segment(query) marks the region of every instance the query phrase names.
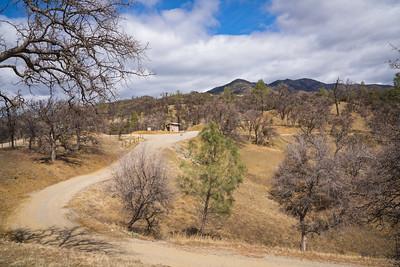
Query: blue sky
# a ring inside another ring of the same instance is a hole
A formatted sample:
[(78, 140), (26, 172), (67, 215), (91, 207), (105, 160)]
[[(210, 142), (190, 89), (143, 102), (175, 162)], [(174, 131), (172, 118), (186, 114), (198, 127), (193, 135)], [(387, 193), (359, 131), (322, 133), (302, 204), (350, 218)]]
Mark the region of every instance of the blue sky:
[[(143, 66), (155, 75), (145, 78), (132, 77), (119, 85), (119, 97), (128, 97), (146, 94), (156, 96), (163, 92), (173, 92), (179, 90), (183, 92), (202, 91), (227, 83), (237, 78), (242, 78), (251, 81), (262, 79), (268, 83), (281, 79), (311, 78), (329, 83), (334, 82), (338, 76), (342, 79), (357, 82), (392, 84), (393, 78), (396, 71), (390, 68), (388, 61), (399, 57), (399, 53), (394, 50), (391, 45), (400, 46), (400, 0), (336, 0), (332, 1), (310, 0), (196, 0), (189, 1), (167, 0), (136, 0), (137, 4), (127, 10), (121, 10), (123, 18), (120, 28), (144, 45), (149, 44)], [(16, 41), (16, 34), (4, 23), (0, 23), (0, 36), (11, 43)], [(0, 86), (11, 89), (16, 81), (13, 75), (0, 71)], [(19, 8), (12, 6), (1, 14), (9, 18), (24, 17)], [(6, 0), (0, 0), (1, 6), (5, 6)]]
[[(228, 34), (233, 35), (244, 34), (248, 34), (255, 31), (263, 31), (267, 29), (271, 30), (276, 17), (267, 12), (265, 8), (269, 1), (255, 0), (225, 0), (220, 2), (219, 6), (219, 10), (216, 15), (216, 19), (218, 20), (218, 24), (210, 29), (210, 32), (214, 34)], [(153, 7), (159, 12), (163, 10), (182, 8), (190, 9), (193, 5), (193, 1), (183, 1), (174, 0), (170, 1), (161, 1)], [(145, 13), (150, 8), (144, 8), (143, 9), (143, 4), (141, 8)]]
[[(219, 2), (219, 9), (216, 15), (216, 19), (218, 20), (218, 24), (208, 29), (211, 34), (226, 34), (233, 35), (248, 34), (257, 31), (274, 30), (273, 25), (275, 21), (275, 15), (268, 13), (265, 7), (269, 4), (269, 1), (261, 0), (224, 0)], [(194, 2), (185, 0), (166, 0), (153, 2), (144, 0), (133, 5), (131, 11), (139, 14), (157, 12), (161, 12), (164, 10), (178, 9), (180, 8), (190, 10), (193, 6)], [(0, 7), (6, 7), (4, 14), (10, 17), (22, 17), (24, 14), (22, 8), (12, 2), (10, 5), (10, 0), (0, 0)]]

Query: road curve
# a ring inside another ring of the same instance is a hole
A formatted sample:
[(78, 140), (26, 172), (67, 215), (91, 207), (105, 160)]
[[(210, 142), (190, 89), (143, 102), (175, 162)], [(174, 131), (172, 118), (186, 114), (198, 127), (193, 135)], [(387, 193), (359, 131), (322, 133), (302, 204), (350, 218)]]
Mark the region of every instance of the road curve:
[[(111, 178), (112, 171), (119, 162), (117, 161), (111, 165), (92, 173), (85, 175), (77, 176), (73, 178), (50, 186), (40, 191), (31, 193), (29, 198), (24, 202), (8, 220), (7, 226), (11, 229), (27, 228), (32, 230), (45, 229), (52, 227), (67, 228), (77, 226), (75, 222), (70, 221), (67, 217), (69, 211), (66, 207), (69, 202), (78, 192), (91, 185)], [(188, 132), (179, 134), (142, 135), (145, 140), (128, 153), (134, 153), (141, 150), (145, 146), (147, 150), (154, 151), (158, 151), (170, 146), (177, 142), (195, 137), (198, 132)]]
[[(153, 264), (159, 264), (177, 267), (204, 267), (208, 266), (229, 267), (249, 266), (256, 267), (274, 267), (278, 266), (285, 267), (343, 267), (349, 265), (343, 265), (328, 263), (315, 262), (291, 258), (268, 255), (264, 257), (251, 257), (245, 256), (229, 251), (217, 249), (195, 248), (175, 246), (167, 242), (161, 241), (147, 241), (135, 239), (108, 240), (109, 242), (121, 248), (124, 254), (135, 257), (144, 263)], [(86, 175), (78, 176), (68, 180), (55, 184), (37, 192), (32, 193), (28, 199), (22, 204), (8, 220), (8, 226), (11, 230), (23, 228), (33, 230), (40, 230), (54, 227), (61, 228), (70, 228), (80, 226), (66, 217), (69, 211), (66, 207), (70, 200), (80, 191), (91, 185), (111, 178), (112, 171), (118, 163), (118, 161), (109, 166), (100, 170)], [(198, 132), (187, 132), (182, 134), (160, 135), (143, 135), (145, 141), (136, 146), (130, 153), (134, 153), (141, 150), (145, 146), (147, 151), (149, 150), (155, 152), (160, 151), (180, 141), (195, 137)]]

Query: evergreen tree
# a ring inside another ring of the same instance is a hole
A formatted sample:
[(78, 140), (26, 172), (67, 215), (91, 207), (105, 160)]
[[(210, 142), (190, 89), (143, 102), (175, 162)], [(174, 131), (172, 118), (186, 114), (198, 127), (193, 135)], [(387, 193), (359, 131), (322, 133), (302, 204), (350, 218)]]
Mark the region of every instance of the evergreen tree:
[(257, 107), (258, 108), (263, 112), (265, 111), (265, 107), (267, 100), (267, 99), (268, 94), (269, 96), (270, 90), (266, 85), (263, 80), (259, 80), (252, 91), (252, 93), (255, 98), (256, 103)]
[(203, 129), (200, 135), (200, 142), (196, 143), (192, 142), (189, 147), (191, 158), (191, 164), (182, 164), (186, 175), (182, 176), (180, 180), (180, 185), (183, 192), (197, 198), (201, 206), (200, 213), (200, 233), (203, 233), (210, 214), (219, 215), (229, 215), (234, 201), (233, 194), (234, 191), (242, 181), (244, 170), (244, 166), (240, 160), (238, 150), (234, 143), (228, 138), (224, 136), (215, 123), (211, 123), (210, 125)]

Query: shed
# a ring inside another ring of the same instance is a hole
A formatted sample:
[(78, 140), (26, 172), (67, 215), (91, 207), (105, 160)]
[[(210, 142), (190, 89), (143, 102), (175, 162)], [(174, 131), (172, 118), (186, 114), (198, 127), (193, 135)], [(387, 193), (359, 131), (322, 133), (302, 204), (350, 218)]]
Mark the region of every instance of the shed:
[(173, 132), (179, 132), (180, 130), (180, 123), (175, 123), (175, 122), (173, 123), (168, 123), (166, 127), (168, 131)]

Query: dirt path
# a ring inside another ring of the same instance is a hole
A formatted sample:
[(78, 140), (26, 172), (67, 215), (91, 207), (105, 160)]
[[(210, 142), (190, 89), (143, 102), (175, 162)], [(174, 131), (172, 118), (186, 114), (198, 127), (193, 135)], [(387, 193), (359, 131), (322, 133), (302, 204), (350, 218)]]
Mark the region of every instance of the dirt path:
[[(178, 267), (228, 266), (231, 267), (241, 266), (268, 267), (276, 266), (293, 267), (338, 267), (347, 265), (342, 265), (307, 261), (283, 257), (279, 257), (268, 255), (263, 258), (250, 257), (244, 256), (225, 250), (184, 248), (160, 241), (146, 241), (134, 239), (114, 240), (105, 237), (101, 237), (122, 249), (123, 252), (140, 260), (144, 263), (155, 264), (161, 264)], [(8, 221), (9, 229), (18, 229), (23, 228), (33, 230), (48, 229), (53, 227), (60, 228), (70, 228), (79, 226), (68, 218), (69, 211), (66, 207), (69, 202), (76, 194), (90, 185), (109, 179), (113, 169), (118, 162), (91, 174), (79, 176), (73, 178), (48, 187), (40, 191), (32, 193), (30, 197), (18, 208), (13, 216)], [(144, 146), (148, 149), (155, 152), (171, 146), (177, 142), (197, 136), (197, 132), (188, 132), (183, 134), (165, 135), (144, 135), (145, 141), (138, 145), (131, 153), (138, 151)]]

